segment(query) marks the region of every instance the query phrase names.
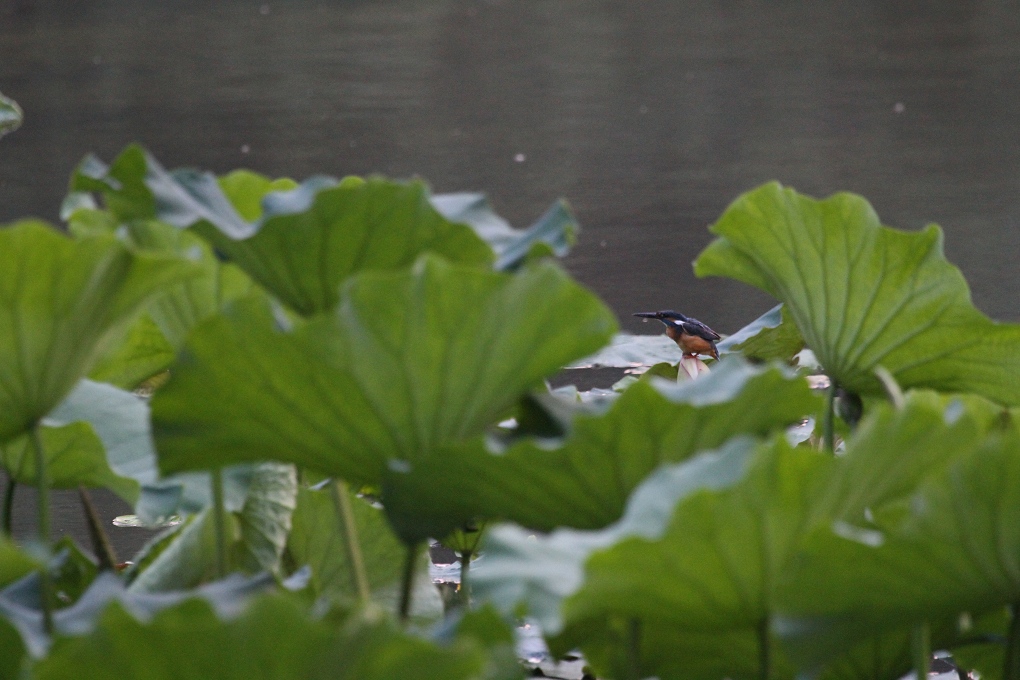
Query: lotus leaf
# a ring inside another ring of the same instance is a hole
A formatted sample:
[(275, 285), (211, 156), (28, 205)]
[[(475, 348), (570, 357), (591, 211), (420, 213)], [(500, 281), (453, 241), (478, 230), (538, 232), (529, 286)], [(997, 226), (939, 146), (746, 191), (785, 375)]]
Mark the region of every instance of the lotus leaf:
[(112, 238), (98, 237), (74, 242), (40, 222), (23, 222), (0, 231), (0, 443), (26, 432), (61, 401), (146, 304), (167, 285), (193, 274), (189, 264), (180, 261), (143, 254), (134, 254)]
[(193, 228), (264, 287), (297, 312), (307, 316), (330, 309), (337, 303), (341, 281), (363, 269), (397, 269), (411, 264), (422, 252), (431, 251), (457, 262), (488, 265), (493, 259), (493, 252), (469, 227), (446, 221), (430, 204), (427, 188), (422, 182), (399, 183), (377, 178), (363, 180), (351, 177), (341, 182), (325, 177), (312, 178), (287, 191), (273, 191), (281, 185), (247, 174), (230, 176), (221, 184), (213, 174), (189, 170), (167, 171), (139, 147), (131, 146), (109, 167), (91, 156), (82, 163), (71, 186), (76, 190), (102, 191), (113, 211), (126, 220), (153, 217), (179, 228)]
[(983, 443), (949, 446), (948, 461), (933, 467), (909, 493), (874, 509), (875, 525), (841, 524), (817, 529), (807, 541), (784, 597), (784, 632), (798, 656), (815, 661), (842, 650), (863, 635), (966, 611), (979, 612), (1020, 602), (1020, 571), (1014, 556), (1020, 553), (1020, 499), (1016, 498), (1020, 487), (1020, 435), (1012, 431), (990, 435)]
[(500, 517), (544, 532), (560, 526), (590, 529), (604, 527), (620, 518), (631, 493), (661, 463), (682, 461), (697, 452), (718, 447), (733, 436), (744, 434), (764, 434), (799, 421), (820, 405), (804, 379), (781, 367), (756, 367), (736, 358), (720, 363), (718, 368), (695, 383), (678, 385), (660, 380), (632, 385), (602, 413), (577, 415), (567, 439), (557, 448), (548, 440), (525, 439), (500, 454), (492, 454), (481, 439), (446, 449), (443, 454), (420, 462), (409, 476), (392, 471), (387, 476), (385, 489), (397, 492), (398, 499), (386, 504), (386, 511), (403, 535), (439, 536), (477, 517)]
[(33, 667), (33, 676), (41, 680), (74, 676), (94, 679), (136, 677), (172, 680), (238, 679), (301, 680), (317, 678), (375, 680), (405, 677), (412, 668), (414, 678), (445, 680), (480, 678), (487, 662), (484, 650), (473, 638), (461, 637), (456, 644), (445, 647), (397, 630), (387, 621), (349, 621), (341, 628), (325, 620), (315, 620), (291, 600), (278, 596), (256, 598), (244, 612), (225, 621), (203, 600), (189, 599), (157, 612), (150, 620), (139, 621), (118, 604), (106, 608), (89, 634), (57, 639), (51, 654)]
[(365, 272), (346, 283), (337, 309), (283, 333), (265, 303), (253, 298), (235, 306), (231, 314), (212, 318), (195, 329), (173, 369), (170, 381), (153, 397), (153, 420), (161, 467), (165, 472), (212, 467), (238, 461), (273, 459), (289, 461), (358, 483), (379, 483), (389, 467), (411, 467), (446, 444), (476, 435), (493, 423), (533, 385), (565, 363), (602, 345), (614, 330), (613, 316), (594, 298), (548, 262), (514, 275), (492, 273), (426, 256), (409, 272)]
[(21, 125), (23, 118), (23, 113), (17, 102), (1, 94), (0, 95), (0, 137), (15, 130)]
[(782, 305), (778, 305), (760, 317), (735, 333), (723, 339), (717, 346), (720, 353), (738, 352), (750, 359), (760, 361), (778, 360), (790, 362), (796, 354), (804, 348), (804, 342), (796, 326), (789, 318)]
[[(350, 602), (356, 600), (357, 592), (352, 583), (349, 561), (338, 526), (339, 520), (329, 491), (324, 489), (301, 489), (287, 548), (296, 566), (308, 565), (311, 569), (311, 587), (313, 592), (335, 602)], [(360, 553), (374, 601), (390, 610), (395, 611), (406, 548), (388, 525), (382, 511), (348, 491), (358, 536)], [(433, 618), (442, 612), (442, 601), (429, 576), (427, 555), (423, 553), (418, 566), (411, 615), (416, 618)]]
[(771, 182), (735, 200), (711, 230), (718, 236), (694, 263), (698, 276), (727, 276), (755, 286), (779, 298), (829, 376), (845, 389), (859, 393), (881, 393), (882, 387), (872, 372), (881, 365), (904, 387), (927, 387), (949, 392), (975, 392), (1003, 404), (1020, 405), (1020, 326), (994, 323), (973, 307), (964, 277), (943, 256), (942, 231), (934, 224), (915, 234), (883, 227), (870, 205), (860, 196), (843, 193), (818, 201)]
[(538, 253), (543, 254), (546, 250), (559, 257), (563, 257), (575, 242), (578, 226), (566, 203), (562, 201), (557, 202), (532, 226), (524, 230), (515, 230), (502, 218), (496, 214), (483, 194), (471, 193), (433, 195), (431, 199), (433, 206), (448, 220), (469, 225), (492, 247), (497, 257), (495, 268), (501, 272), (516, 269)]

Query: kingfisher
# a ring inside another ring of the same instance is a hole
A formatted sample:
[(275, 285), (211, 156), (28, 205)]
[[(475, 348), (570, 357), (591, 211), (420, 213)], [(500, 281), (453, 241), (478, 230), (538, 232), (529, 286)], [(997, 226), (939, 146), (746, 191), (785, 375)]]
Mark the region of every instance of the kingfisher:
[(707, 354), (718, 360), (719, 356), (715, 341), (721, 340), (721, 336), (705, 324), (695, 319), (672, 310), (663, 311), (634, 313), (636, 317), (659, 319), (666, 327), (666, 333), (668, 337), (675, 341), (682, 351), (685, 357), (694, 357), (700, 354)]

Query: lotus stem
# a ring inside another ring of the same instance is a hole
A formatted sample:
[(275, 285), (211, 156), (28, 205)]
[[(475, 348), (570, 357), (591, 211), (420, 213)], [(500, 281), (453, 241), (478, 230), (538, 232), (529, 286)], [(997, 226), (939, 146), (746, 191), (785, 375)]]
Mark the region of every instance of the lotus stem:
[(460, 569), (460, 600), (462, 607), (466, 610), (471, 609), (471, 599), (469, 573), (473, 552), (469, 550), (464, 550), (459, 553)]
[(348, 485), (343, 480), (336, 480), (330, 487), (333, 500), (339, 524), (340, 531), (345, 548), (350, 572), (352, 589), (356, 592), (360, 602), (364, 605), (370, 601), (370, 588), (364, 564), (356, 523), (350, 498)]
[(224, 578), (227, 573), (226, 518), (224, 499), (222, 472), (220, 468), (212, 470), (210, 481), (212, 489), (214, 509), (213, 507), (216, 542), (216, 572), (218, 580)]
[(873, 372), (882, 384), (890, 401), (896, 409), (902, 409), (905, 401), (904, 393), (892, 373), (882, 366), (877, 366)]
[(17, 484), (13, 477), (8, 476), (6, 481), (3, 504), (3, 518), (2, 529), (4, 536), (12, 539), (13, 507), (14, 498)]
[(640, 646), (641, 634), (641, 620), (635, 617), (630, 619), (628, 627), (628, 633), (627, 656), (628, 666), (627, 671), (629, 680), (641, 680), (642, 676), (641, 669), (641, 650)]
[(405, 626), (409, 619), (410, 613), (414, 578), (417, 559), (420, 546), (420, 542), (407, 545), (399, 606), (399, 619)]
[(769, 680), (771, 673), (771, 662), (770, 631), (769, 618), (765, 617), (757, 625), (757, 633), (759, 652), (759, 677), (763, 680)]
[(85, 486), (79, 485), (78, 490), (80, 499), (84, 508), (90, 536), (100, 569), (112, 571), (116, 569), (117, 560), (114, 549), (107, 534), (103, 528), (100, 516)]
[(31, 438), (35, 456), (38, 497), (38, 540), (44, 551), (44, 559), (40, 571), (44, 628), (47, 634), (52, 634), (53, 630), (52, 614), (54, 606), (54, 599), (53, 585), (50, 572), (50, 555), (51, 551), (50, 538), (51, 529), (49, 499), (49, 483), (47, 463), (41, 433), (41, 425), (37, 422), (31, 431)]
[(915, 626), (912, 632), (912, 646), (913, 664), (916, 678), (927, 678), (930, 667), (931, 655), (931, 636), (930, 625), (926, 621)]
[(1020, 604), (1012, 604), (1010, 608), (1011, 619), (1007, 635), (1004, 657), (1003, 680), (1020, 680)]
[(835, 454), (835, 400), (838, 387), (835, 381), (830, 379), (830, 386), (827, 395), (823, 424), (823, 440), (825, 449), (831, 454)]

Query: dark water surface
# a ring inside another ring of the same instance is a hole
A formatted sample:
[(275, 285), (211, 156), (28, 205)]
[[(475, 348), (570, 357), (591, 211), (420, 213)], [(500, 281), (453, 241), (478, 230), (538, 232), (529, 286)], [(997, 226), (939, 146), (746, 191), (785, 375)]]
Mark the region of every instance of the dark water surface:
[(694, 279), (689, 264), (711, 238), (705, 229), (739, 193), (773, 178), (817, 196), (848, 189), (868, 196), (887, 225), (913, 229), (935, 221), (946, 230), (946, 252), (970, 280), (977, 306), (997, 319), (1020, 319), (1020, 279), (1015, 264), (1020, 246), (1020, 11), (1012, 1), (848, 2), (525, 0), (158, 2), (154, 0), (8, 0), (0, 3), (0, 89), (25, 109), (25, 126), (0, 142), (0, 223), (29, 214), (55, 219), (69, 172), (86, 151), (110, 158), (130, 141), (142, 141), (168, 166), (192, 165), (220, 172), (243, 166), (271, 175), (354, 174), (421, 175), (438, 191), (486, 190), (503, 215), (523, 227), (560, 195), (570, 200), (585, 230), (566, 266), (614, 308), (627, 329), (651, 332), (628, 317), (630, 312), (674, 306), (726, 333), (735, 330), (771, 305), (765, 296), (733, 282)]

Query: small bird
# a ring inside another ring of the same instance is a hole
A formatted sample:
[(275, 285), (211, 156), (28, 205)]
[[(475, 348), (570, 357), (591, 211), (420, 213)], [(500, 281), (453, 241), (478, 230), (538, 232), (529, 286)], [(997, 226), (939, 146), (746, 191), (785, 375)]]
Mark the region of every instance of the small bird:
[(699, 354), (707, 354), (718, 360), (719, 356), (715, 341), (722, 339), (720, 335), (702, 322), (672, 310), (665, 311), (634, 313), (638, 317), (659, 319), (666, 327), (666, 335), (676, 342), (686, 356), (694, 357)]

